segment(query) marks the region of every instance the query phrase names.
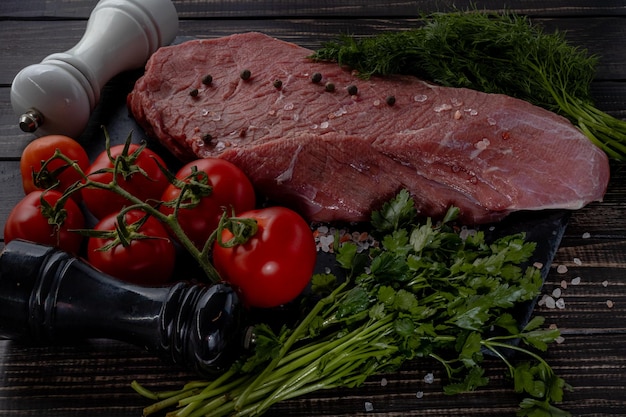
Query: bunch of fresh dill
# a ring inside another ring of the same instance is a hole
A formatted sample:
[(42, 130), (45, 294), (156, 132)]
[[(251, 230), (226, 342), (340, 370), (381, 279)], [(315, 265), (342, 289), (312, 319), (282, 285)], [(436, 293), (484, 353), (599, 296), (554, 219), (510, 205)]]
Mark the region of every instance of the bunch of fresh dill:
[(522, 99), (567, 117), (610, 157), (619, 160), (626, 160), (626, 123), (594, 107), (590, 91), (598, 58), (581, 49), (568, 44), (562, 32), (546, 33), (538, 25), (532, 25), (528, 18), (510, 13), (492, 13), (472, 10), (465, 12), (436, 13), (422, 18), (423, 25), (413, 30), (385, 33), (369, 37), (357, 38), (347, 35), (340, 36), (338, 40), (325, 43), (310, 58), (320, 61), (334, 61), (358, 70), (364, 78), (374, 75), (409, 74), (446, 86), (469, 88), (489, 93), (499, 93)]

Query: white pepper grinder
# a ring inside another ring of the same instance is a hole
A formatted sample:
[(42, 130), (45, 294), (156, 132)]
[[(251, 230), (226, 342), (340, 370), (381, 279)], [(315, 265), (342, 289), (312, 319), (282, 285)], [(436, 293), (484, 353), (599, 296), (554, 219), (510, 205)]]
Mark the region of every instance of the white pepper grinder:
[(68, 51), (47, 56), (41, 63), (29, 66), (20, 71), (13, 80), (11, 91), (11, 101), (13, 109), (19, 117), (19, 125), (22, 130), (41, 136), (51, 134), (61, 134), (76, 138), (85, 130), (91, 113), (99, 100), (102, 87), (114, 76), (125, 71), (141, 68), (152, 54), (161, 46), (169, 45), (174, 39), (178, 30), (178, 18), (176, 10), (171, 0), (100, 0), (89, 17), (85, 32), (80, 41)]

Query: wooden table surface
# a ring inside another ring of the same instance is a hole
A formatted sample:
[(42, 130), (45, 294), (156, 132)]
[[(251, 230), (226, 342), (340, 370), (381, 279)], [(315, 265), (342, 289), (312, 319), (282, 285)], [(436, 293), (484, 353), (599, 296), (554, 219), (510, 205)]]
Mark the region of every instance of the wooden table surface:
[[(546, 294), (567, 283), (562, 295), (566, 307), (553, 309), (538, 306), (534, 312), (560, 328), (565, 339), (545, 355), (558, 374), (574, 387), (574, 391), (566, 394), (562, 407), (576, 416), (626, 415), (626, 200), (626, 173), (624, 164), (612, 164), (612, 178), (605, 199), (573, 213), (543, 290)], [(129, 387), (134, 378), (156, 390), (179, 387), (196, 376), (165, 363), (139, 348), (113, 341), (95, 340), (65, 346), (33, 347), (2, 339), (0, 343), (0, 416), (107, 416), (139, 416), (147, 402)], [(179, 36), (214, 37), (253, 30), (313, 48), (343, 32), (361, 35), (413, 27), (420, 13), (468, 7), (470, 1), (426, 0), (412, 1), (302, 0), (174, 0), (180, 19)], [(412, 362), (400, 371), (369, 380), (360, 388), (321, 392), (275, 406), (268, 415), (279, 416), (514, 416), (519, 399), (504, 376), (501, 363), (487, 360), (491, 385), (474, 393), (450, 397), (442, 394), (443, 371), (437, 364), (427, 361)], [(18, 168), (21, 151), (33, 136), (20, 131), (9, 100), (11, 82), (20, 68), (39, 62), (48, 54), (67, 50), (79, 40), (96, 0), (1, 0), (0, 13), (0, 231), (10, 210), (23, 196)], [(508, 1), (474, 1), (475, 7), (493, 10), (507, 9), (527, 16), (550, 31), (565, 31), (570, 42), (600, 56), (593, 92), (597, 107), (620, 118), (626, 118), (626, 3), (622, 0), (514, 0)], [(101, 138), (96, 127), (112, 118), (111, 109), (120, 104), (137, 75), (131, 74), (112, 81), (104, 90), (102, 102), (81, 142), (90, 146)], [(424, 376), (434, 374), (434, 383), (425, 383)], [(365, 402), (372, 403), (374, 411), (365, 412)], [(558, 266), (567, 266), (567, 272), (556, 271)]]

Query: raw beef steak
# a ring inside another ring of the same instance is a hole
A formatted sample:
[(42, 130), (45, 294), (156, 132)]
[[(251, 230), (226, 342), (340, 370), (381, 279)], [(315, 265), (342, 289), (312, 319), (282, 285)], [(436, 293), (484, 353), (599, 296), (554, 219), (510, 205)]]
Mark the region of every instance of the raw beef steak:
[(179, 45), (161, 48), (151, 58), (128, 98), (129, 109), (142, 127), (184, 161), (199, 157), (220, 157), (235, 163), (245, 171), (260, 192), (276, 201), (296, 206), (307, 219), (323, 221), (368, 221), (370, 212), (403, 188), (410, 190), (422, 214), (438, 217), (452, 204), (461, 208), (464, 222), (479, 223), (498, 220), (514, 210), (577, 209), (603, 197), (609, 177), (608, 158), (566, 119), (518, 99), (469, 90), (439, 87), (405, 75), (364, 80), (335, 64), (311, 62), (310, 50), (257, 33), (246, 33), (213, 40), (192, 40)]

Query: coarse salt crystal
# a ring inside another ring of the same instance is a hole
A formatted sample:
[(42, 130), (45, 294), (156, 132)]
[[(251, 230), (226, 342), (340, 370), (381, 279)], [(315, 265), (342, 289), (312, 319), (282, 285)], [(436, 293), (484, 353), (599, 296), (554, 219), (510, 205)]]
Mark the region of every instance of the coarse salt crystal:
[(608, 300), (607, 299), (606, 304), (608, 308), (613, 308), (614, 306), (614, 302), (612, 300)]
[(428, 384), (432, 384), (434, 381), (434, 375), (433, 373), (429, 373), (424, 376), (424, 382)]
[(606, 280), (602, 282), (602, 286), (605, 287), (609, 286), (608, 285), (608, 281)]
[(563, 289), (567, 289), (567, 285), (568, 285), (566, 280), (562, 280), (560, 284), (560, 285)]
[(370, 412), (374, 410), (373, 404), (370, 402), (365, 402), (364, 407), (366, 412)]
[(554, 298), (550, 296), (547, 296), (545, 300), (545, 306), (550, 309), (554, 309), (556, 306), (556, 302)]
[(552, 292), (552, 296), (555, 298), (560, 298), (562, 293), (562, 292), (561, 288), (556, 287)]
[(462, 117), (462, 113), (458, 110), (456, 110), (454, 114), (454, 119), (456, 120), (460, 120)]
[(565, 340), (563, 336), (558, 336), (555, 340), (556, 343), (558, 344), (562, 344)]
[(567, 266), (565, 265), (558, 265), (557, 269), (557, 273), (562, 274), (566, 273), (568, 270)]
[(490, 142), (487, 138), (483, 138), (482, 140), (475, 143), (474, 146), (476, 149), (483, 150), (487, 149), (488, 145), (489, 147)]
[(423, 398), (424, 396), (424, 392), (422, 391), (417, 391), (416, 393), (416, 397), (419, 399)]
[(578, 266), (582, 265), (582, 263), (581, 259), (576, 257), (576, 258), (573, 259), (574, 264)]
[(324, 252), (328, 252), (333, 244), (334, 242), (334, 236), (330, 235), (320, 236), (320, 243), (321, 247)]
[(347, 110), (344, 108), (340, 108), (340, 109), (334, 112), (333, 115), (336, 117), (340, 117), (345, 114), (347, 114)]
[(468, 228), (464, 226), (460, 231), (459, 233), (459, 237), (463, 240), (465, 241), (468, 237), (473, 236), (475, 236), (477, 233), (478, 232), (474, 229), (468, 229)]
[(565, 307), (565, 300), (562, 298), (558, 298), (560, 299), (556, 300), (555, 305), (558, 309), (564, 309)]
[(576, 277), (572, 279), (571, 282), (572, 285), (579, 285), (581, 281), (581, 277)]
[(544, 267), (543, 263), (539, 262), (534, 262), (533, 265), (536, 269), (540, 269)]
[(381, 381), (381, 386), (387, 386), (388, 382), (389, 381), (385, 378), (382, 378)]
[(591, 237), (590, 233), (588, 232), (584, 232), (586, 233), (583, 233), (582, 237), (583, 239), (587, 239)]
[(425, 95), (421, 94), (419, 95), (415, 95), (413, 98), (415, 102), (424, 102), (426, 101), (428, 97)]
[(443, 111), (448, 111), (452, 109), (452, 106), (449, 104), (445, 103), (438, 106), (436, 106), (433, 110), (438, 113), (442, 112)]
[(320, 124), (320, 128), (325, 129), (329, 127), (329, 122), (325, 121)]

